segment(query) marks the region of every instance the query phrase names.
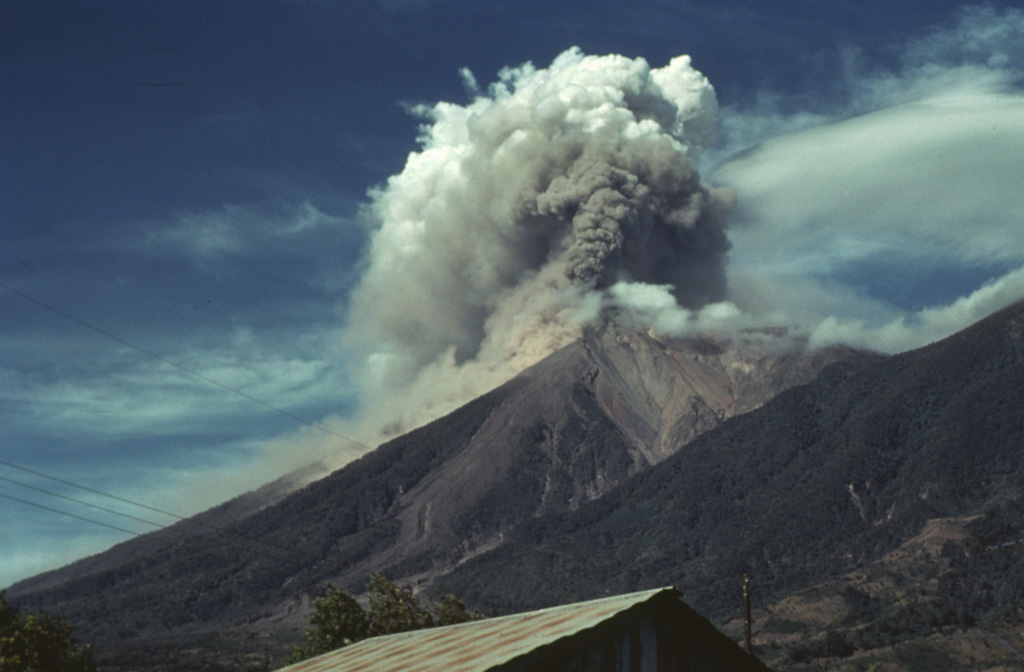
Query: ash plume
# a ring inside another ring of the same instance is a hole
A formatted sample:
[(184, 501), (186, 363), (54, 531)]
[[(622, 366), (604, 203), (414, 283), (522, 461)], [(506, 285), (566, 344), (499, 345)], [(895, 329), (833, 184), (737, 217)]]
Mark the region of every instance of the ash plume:
[(724, 259), (729, 248), (722, 221), (732, 205), (729, 195), (704, 186), (694, 166), (701, 150), (716, 137), (717, 105), (713, 88), (684, 55), (654, 69), (644, 60), (615, 56), (589, 56), (571, 48), (545, 69), (528, 64), (503, 70), (484, 94), (469, 71), (461, 73), (475, 99), (469, 104), (440, 103), (413, 109), (422, 119), (420, 150), (410, 154), (404, 169), (372, 193), (368, 213), (375, 226), (363, 275), (351, 298), (344, 344), (364, 366), (357, 378), (362, 382), (368, 427), (388, 426), (383, 435), (404, 431), (455, 408), (569, 342), (608, 305), (619, 305), (625, 293), (609, 291), (625, 283), (658, 285), (684, 310), (725, 299)]

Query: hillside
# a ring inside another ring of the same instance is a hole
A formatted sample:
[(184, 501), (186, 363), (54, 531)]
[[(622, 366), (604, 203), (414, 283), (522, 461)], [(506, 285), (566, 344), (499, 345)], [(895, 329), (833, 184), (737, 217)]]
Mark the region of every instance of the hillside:
[(357, 590), (374, 570), (412, 585), (455, 593), (486, 613), (495, 614), (672, 584), (692, 606), (738, 637), (739, 581), (746, 571), (756, 586), (755, 642), (771, 665), (781, 669), (1004, 670), (1024, 604), (1024, 497), (1024, 306), (1021, 302), (940, 343), (898, 356), (882, 357), (838, 349), (808, 354), (759, 332), (729, 339), (664, 340), (609, 324), (448, 416), (386, 444), (346, 467), (267, 506), (252, 508), (199, 548), (193, 537), (151, 554), (51, 581), (16, 585), (10, 594), (19, 607), (62, 612), (81, 625), (81, 638), (95, 640), (110, 669), (265, 669), (279, 660), (325, 581)]
[(209, 653), (159, 669), (197, 669), (200, 665), (261, 666), (264, 659), (224, 658), (224, 650), (264, 649), (273, 656), (285, 650), (276, 636), (296, 637), (311, 601), (326, 581), (358, 589), (374, 570), (421, 585), (503, 545), (522, 523), (577, 509), (611, 492), (630, 477), (653, 468), (695, 436), (713, 429), (726, 419), (760, 406), (781, 390), (811, 380), (824, 367), (836, 361), (865, 362), (875, 359), (843, 348), (807, 354), (790, 340), (756, 332), (737, 338), (661, 339), (609, 323), (449, 416), (392, 441), (325, 478), (264, 507), (250, 498), (204, 516), (218, 516), (218, 529), (194, 525), (190, 535), (161, 542), (139, 540), (78, 565), (12, 586), (9, 596), (23, 608), (61, 612), (80, 625), (80, 637), (96, 642), (111, 669), (131, 658), (134, 666), (151, 669), (184, 641)]
[(985, 627), (980, 637), (1019, 628), (1024, 599), (1024, 544), (1011, 544), (1024, 536), (1024, 337), (1024, 304), (1017, 304), (950, 338), (923, 349), (860, 366), (835, 364), (811, 383), (785, 391), (758, 410), (733, 419), (690, 442), (656, 468), (634, 478), (599, 501), (568, 514), (532, 520), (518, 529), (505, 545), (462, 566), (438, 583), (482, 608), (496, 612), (570, 601), (654, 585), (675, 584), (697, 610), (724, 624), (739, 614), (738, 585), (744, 571), (752, 575), (760, 601), (761, 643), (777, 645), (775, 663), (788, 668), (832, 658), (831, 666), (896, 660), (897, 653), (863, 653), (898, 642), (933, 637), (914, 644), (932, 669), (968, 669), (947, 645), (954, 634), (966, 637), (970, 628)]

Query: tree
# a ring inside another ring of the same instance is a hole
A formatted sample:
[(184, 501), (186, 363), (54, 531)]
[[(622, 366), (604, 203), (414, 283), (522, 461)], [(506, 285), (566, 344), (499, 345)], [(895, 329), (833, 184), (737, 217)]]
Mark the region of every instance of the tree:
[(452, 625), (482, 618), (479, 612), (470, 612), (462, 602), (451, 594), (439, 595), (430, 601), (430, 610), (421, 605), (419, 598), (410, 591), (396, 585), (381, 574), (377, 573), (372, 575), (366, 587), (369, 607), (366, 612), (349, 593), (328, 583), (326, 596), (314, 600), (314, 610), (309, 620), (310, 627), (303, 630), (308, 645), (294, 648), (289, 662), (293, 663), (346, 646), (371, 636), (397, 633), (438, 626)]
[(298, 662), (307, 658), (346, 646), (369, 636), (370, 624), (367, 614), (353, 597), (345, 591), (336, 589), (333, 585), (327, 584), (327, 595), (314, 601), (314, 610), (309, 619), (310, 627), (303, 630), (308, 644), (304, 647), (295, 647), (289, 661)]
[(66, 619), (46, 613), (24, 615), (6, 602), (5, 593), (0, 590), (0, 672), (96, 672), (96, 666), (91, 645), (81, 645), (71, 636), (74, 628)]
[(437, 602), (433, 604), (437, 627), (457, 624), (474, 620), (479, 620), (482, 616), (479, 611), (470, 612), (464, 603), (451, 594), (438, 595)]
[(420, 605), (419, 599), (408, 590), (399, 587), (381, 574), (377, 573), (372, 575), (366, 587), (369, 595), (369, 617), (372, 635), (390, 634), (432, 627), (436, 624), (431, 613)]

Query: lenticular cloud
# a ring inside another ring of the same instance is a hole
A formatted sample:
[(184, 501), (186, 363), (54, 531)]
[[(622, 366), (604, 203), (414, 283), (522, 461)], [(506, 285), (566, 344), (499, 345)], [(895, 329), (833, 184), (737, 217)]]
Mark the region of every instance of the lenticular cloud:
[(440, 103), (414, 109), (425, 120), (419, 140), (422, 150), (411, 153), (403, 170), (371, 193), (370, 213), (375, 223), (365, 274), (352, 294), (346, 342), (365, 363), (366, 401), (399, 432), (455, 407), (568, 342), (611, 301), (608, 288), (625, 283), (646, 283), (668, 289), (682, 308), (697, 308), (725, 297), (724, 259), (729, 246), (722, 225), (730, 198), (703, 185), (694, 167), (700, 151), (715, 139), (717, 108), (713, 87), (682, 55), (662, 68), (651, 68), (646, 61), (618, 56), (588, 56), (572, 48), (543, 70), (529, 64), (503, 70), (484, 95), (468, 71), (462, 76), (477, 95), (471, 104)]

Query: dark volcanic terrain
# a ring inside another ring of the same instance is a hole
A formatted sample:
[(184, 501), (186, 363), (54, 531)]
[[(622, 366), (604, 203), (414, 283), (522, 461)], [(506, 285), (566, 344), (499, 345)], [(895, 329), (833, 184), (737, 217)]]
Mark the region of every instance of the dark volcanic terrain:
[(758, 410), (735, 418), (693, 440), (665, 461), (580, 511), (533, 520), (516, 530), (505, 545), (439, 581), (442, 586), (491, 611), (569, 601), (604, 590), (613, 594), (639, 586), (673, 584), (681, 588), (690, 604), (721, 624), (738, 616), (738, 585), (745, 571), (753, 576), (760, 601), (760, 642), (770, 646), (768, 661), (791, 670), (828, 659), (831, 669), (941, 669), (997, 669), (1008, 649), (992, 657), (964, 651), (964, 641), (1020, 640), (1018, 633), (1024, 609), (1024, 474), (1024, 304), (1017, 304), (950, 338), (923, 349), (871, 362), (847, 361), (826, 369), (811, 383), (781, 393)]
[[(735, 627), (739, 579), (749, 571), (758, 592), (758, 640), (771, 663), (788, 668), (829, 660), (831, 666), (897, 665), (913, 645), (942, 663), (927, 669), (958, 669), (962, 650), (946, 647), (954, 633), (981, 637), (1017, 622), (1024, 585), (1024, 544), (988, 552), (984, 548), (1024, 537), (1024, 451), (1024, 306), (1018, 304), (945, 341), (900, 356), (882, 357), (838, 348), (808, 354), (778, 335), (752, 332), (736, 338), (664, 339), (607, 325), (448, 416), (390, 442), (327, 477), (285, 496), (286, 483), (203, 514), (218, 527), (192, 526), (191, 535), (136, 539), (88, 561), (15, 585), (7, 595), (18, 607), (65, 613), (111, 669), (260, 669), (279, 661), (326, 580), (357, 591), (374, 570), (418, 587), (436, 585), (490, 614), (670, 584), (681, 589), (692, 606), (726, 628)], [(189, 641), (192, 658), (168, 658)], [(994, 649), (976, 655), (980, 666)]]

